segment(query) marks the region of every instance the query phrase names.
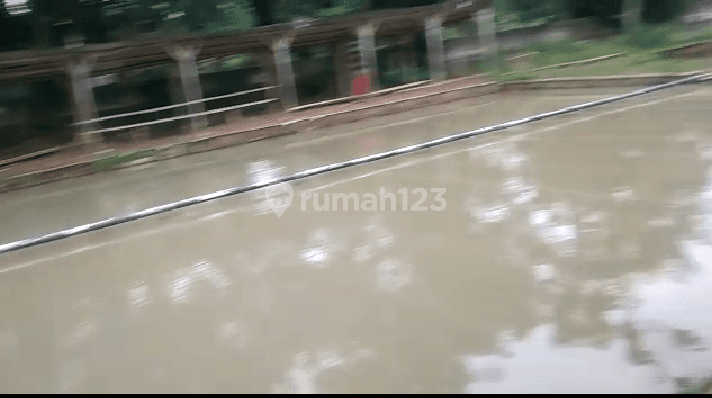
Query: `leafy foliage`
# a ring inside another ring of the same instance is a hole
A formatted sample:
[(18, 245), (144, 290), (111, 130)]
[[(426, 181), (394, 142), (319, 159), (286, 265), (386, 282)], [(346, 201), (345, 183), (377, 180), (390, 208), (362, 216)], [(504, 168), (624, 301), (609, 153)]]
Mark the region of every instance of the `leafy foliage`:
[[(3, 23), (5, 50), (34, 41), (35, 45), (61, 45), (64, 36), (71, 30), (80, 31), (88, 42), (97, 42), (128, 39), (137, 34), (153, 32), (168, 33), (243, 31), (256, 26), (287, 22), (300, 17), (326, 18), (377, 9), (410, 7), (436, 4), (445, 0), (27, 0), (23, 7), (32, 11), (22, 16), (10, 15), (3, 1), (0, 10), (0, 19), (9, 23)], [(606, 18), (618, 18), (623, 0), (494, 0), (499, 28), (537, 22), (543, 23), (564, 17), (582, 17), (581, 13), (606, 14)], [(644, 0), (643, 19), (652, 23), (667, 20), (685, 8), (686, 0)], [(68, 21), (73, 21), (71, 28), (57, 27)], [(23, 44), (10, 45), (14, 42)]]
[(519, 23), (527, 23), (542, 18), (547, 18), (564, 13), (565, 6), (561, 5), (562, 0), (494, 0), (494, 4), (497, 15), (497, 23), (504, 23), (510, 22)]
[(154, 30), (177, 32), (210, 32), (240, 30), (245, 30), (255, 26), (255, 19), (250, 2), (246, 0), (170, 0), (166, 1), (150, 0), (121, 0), (116, 2), (115, 13), (124, 13), (128, 21), (149, 23)]

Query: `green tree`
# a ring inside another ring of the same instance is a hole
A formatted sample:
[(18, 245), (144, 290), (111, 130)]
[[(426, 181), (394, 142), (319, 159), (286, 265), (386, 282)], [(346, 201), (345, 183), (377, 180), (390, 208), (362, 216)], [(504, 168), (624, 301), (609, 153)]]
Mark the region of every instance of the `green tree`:
[(196, 31), (205, 30), (220, 23), (219, 22), (221, 14), (216, 0), (181, 0), (181, 8), (185, 13), (184, 19), (190, 31)]
[(253, 11), (247, 1), (242, 1), (226, 9), (224, 15), (224, 20), (227, 27), (236, 30), (245, 30), (256, 26), (256, 19)]
[(551, 0), (495, 0), (495, 8), (498, 14), (503, 15), (516, 15), (518, 22), (529, 22), (539, 18), (552, 16), (554, 13), (556, 4)]
[(168, 2), (161, 2), (158, 7), (160, 16), (159, 30), (163, 32), (177, 33), (188, 32), (203, 32), (207, 33), (229, 31), (237, 31), (249, 29), (257, 25), (255, 16), (249, 0), (172, 0)]

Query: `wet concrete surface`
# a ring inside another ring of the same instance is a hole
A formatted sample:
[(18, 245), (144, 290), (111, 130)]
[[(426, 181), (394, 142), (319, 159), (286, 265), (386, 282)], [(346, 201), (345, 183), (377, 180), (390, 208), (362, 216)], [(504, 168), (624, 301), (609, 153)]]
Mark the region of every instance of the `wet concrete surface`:
[[(292, 184), (295, 196), (289, 208), (278, 207), (259, 192), (221, 200), (70, 239), (0, 256), (0, 392), (555, 392), (673, 393), (712, 375), (712, 357), (708, 348), (712, 334), (712, 201), (710, 87), (678, 88), (412, 154), (322, 175)], [(0, 196), (3, 213), (0, 235), (5, 243), (192, 196), (385, 150), (628, 91), (624, 90), (548, 91), (491, 96), (338, 127), (46, 185)], [(333, 209), (334, 194), (355, 194), (361, 203), (357, 212), (339, 200)], [(314, 201), (323, 206), (326, 193), (332, 196), (330, 210), (315, 211)], [(432, 189), (445, 188), (443, 210)], [(381, 190), (394, 196), (379, 210)], [(368, 211), (367, 194), (376, 196), (376, 211)], [(278, 218), (269, 205), (285, 212)]]

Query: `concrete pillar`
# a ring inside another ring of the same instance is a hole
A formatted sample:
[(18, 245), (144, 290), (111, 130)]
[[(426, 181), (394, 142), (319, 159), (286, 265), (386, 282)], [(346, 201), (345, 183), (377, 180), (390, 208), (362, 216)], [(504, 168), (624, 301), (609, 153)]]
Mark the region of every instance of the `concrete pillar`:
[[(197, 57), (198, 51), (192, 48), (186, 48), (176, 47), (171, 51), (171, 55), (178, 63), (178, 71), (184, 98), (187, 102), (201, 100), (203, 95), (200, 83), (199, 72), (197, 62)], [(191, 117), (191, 129), (195, 132), (205, 129), (208, 125), (207, 118), (204, 114), (203, 116)], [(198, 103), (192, 104), (187, 107), (191, 114), (201, 113), (205, 112), (205, 105), (202, 101)]]
[(478, 35), (480, 47), (484, 53), (486, 63), (492, 68), (496, 67), (496, 58), (498, 50), (496, 40), (496, 33), (495, 12), (494, 8), (490, 8), (477, 11), (477, 21)]
[(283, 106), (285, 109), (298, 106), (298, 100), (295, 77), (293, 70), (290, 49), (290, 45), (294, 38), (286, 37), (274, 41), (272, 47), (274, 62), (280, 87), (279, 91)]
[(342, 97), (346, 97), (350, 95), (351, 73), (350, 67), (348, 62), (347, 41), (339, 41), (333, 44), (333, 49), (336, 78), (337, 96)]
[(91, 62), (86, 58), (82, 58), (72, 62), (68, 65), (72, 96), (72, 100), (74, 108), (74, 117), (75, 123), (82, 123), (77, 126), (77, 130), (75, 134), (75, 142), (83, 144), (93, 144), (101, 141), (101, 135), (93, 133), (94, 129), (94, 123), (83, 123), (93, 119), (97, 116), (96, 106), (90, 77), (91, 67)]
[(361, 59), (361, 73), (370, 75), (370, 82), (371, 90), (378, 90), (378, 69), (376, 48), (375, 39), (376, 25), (372, 23), (368, 23), (357, 28), (358, 45)]
[(445, 61), (443, 41), (442, 30), (442, 16), (438, 15), (426, 17), (425, 24), (425, 31), (428, 60), (428, 67), (430, 74), (430, 79), (435, 81), (444, 80), (446, 79)]

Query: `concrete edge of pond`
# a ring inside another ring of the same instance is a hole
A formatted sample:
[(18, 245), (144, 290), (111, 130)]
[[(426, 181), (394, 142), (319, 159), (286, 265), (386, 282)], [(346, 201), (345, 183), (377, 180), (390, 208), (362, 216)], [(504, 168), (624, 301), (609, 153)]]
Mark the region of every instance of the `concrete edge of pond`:
[(126, 153), (105, 157), (100, 159), (86, 160), (1, 178), (0, 183), (0, 193), (5, 193), (69, 178), (74, 178), (112, 170), (134, 167), (150, 162), (169, 159), (187, 155), (226, 148), (257, 141), (307, 131), (355, 122), (376, 117), (385, 116), (429, 106), (440, 105), (462, 100), (493, 94), (504, 91), (513, 91), (547, 89), (575, 89), (637, 87), (660, 84), (709, 71), (697, 71), (681, 73), (629, 75), (579, 78), (556, 78), (548, 79), (481, 83), (463, 87), (449, 88), (423, 95), (416, 95), (379, 104), (301, 118), (285, 123), (278, 123), (248, 130), (239, 130), (219, 135), (207, 136), (160, 146), (151, 146)]

